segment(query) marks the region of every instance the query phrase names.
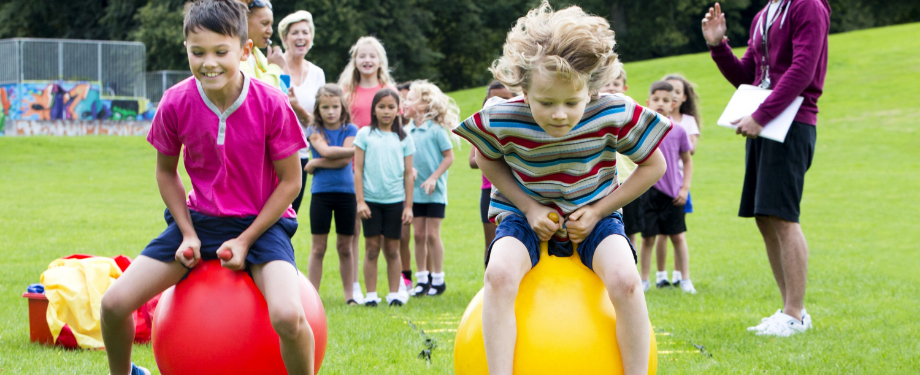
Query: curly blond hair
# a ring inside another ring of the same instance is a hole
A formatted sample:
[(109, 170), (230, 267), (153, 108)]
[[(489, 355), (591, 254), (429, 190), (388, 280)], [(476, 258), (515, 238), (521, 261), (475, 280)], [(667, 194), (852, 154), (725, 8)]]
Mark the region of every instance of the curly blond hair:
[(553, 10), (547, 0), (543, 0), (540, 6), (529, 11), (527, 15), (518, 19), (515, 25), (508, 34), (503, 49), (503, 56), (492, 63), (490, 70), (495, 78), (513, 91), (528, 91), (534, 71), (553, 74), (558, 78), (574, 81), (581, 87), (587, 86), (591, 98), (596, 98), (602, 87), (619, 76), (621, 69), (614, 49), (616, 42), (608, 22), (602, 17), (589, 15), (579, 7), (573, 6), (557, 11)]
[(425, 80), (412, 81), (409, 93), (415, 92), (418, 96), (420, 101), (426, 104), (427, 111), (422, 116), (423, 121), (431, 120), (446, 130), (453, 136), (455, 136), (451, 131), (455, 125), (459, 124), (459, 118), (460, 110), (454, 99), (445, 94), (435, 85)]

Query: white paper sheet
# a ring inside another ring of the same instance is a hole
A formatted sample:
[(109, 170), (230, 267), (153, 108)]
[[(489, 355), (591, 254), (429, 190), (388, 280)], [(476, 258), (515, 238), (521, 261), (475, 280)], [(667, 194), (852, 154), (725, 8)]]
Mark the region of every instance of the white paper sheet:
[[(732, 97), (724, 111), (717, 122), (718, 125), (734, 129), (738, 126), (730, 123), (731, 122), (754, 113), (757, 109), (766, 99), (772, 91), (749, 85), (741, 85)], [(799, 96), (778, 116), (766, 125), (759, 136), (782, 143), (803, 101), (803, 97)]]

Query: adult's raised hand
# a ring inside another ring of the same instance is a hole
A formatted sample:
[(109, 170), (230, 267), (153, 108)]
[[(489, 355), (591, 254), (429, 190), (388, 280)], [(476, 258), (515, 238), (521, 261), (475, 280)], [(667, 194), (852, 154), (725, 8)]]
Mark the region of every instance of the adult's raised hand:
[(725, 37), (725, 34), (727, 30), (725, 16), (721, 11), (721, 7), (719, 3), (715, 3), (714, 7), (711, 7), (702, 20), (702, 32), (707, 44), (714, 46), (720, 44)]

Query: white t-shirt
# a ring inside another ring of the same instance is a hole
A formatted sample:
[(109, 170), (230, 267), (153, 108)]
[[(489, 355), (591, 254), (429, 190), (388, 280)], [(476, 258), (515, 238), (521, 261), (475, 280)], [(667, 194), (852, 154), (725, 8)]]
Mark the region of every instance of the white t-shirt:
[[(295, 96), (302, 107), (308, 112), (312, 113), (315, 105), (315, 97), (318, 90), (326, 83), (324, 72), (321, 68), (307, 61), (307, 73), (300, 85), (295, 85), (295, 82), (291, 82)], [(310, 157), (309, 148), (299, 149), (299, 156), (302, 160)], [(310, 124), (300, 124), (304, 129), (306, 133), (306, 127)]]
[(680, 122), (673, 121), (680, 125), (684, 129), (688, 136), (701, 135), (698, 125), (695, 118), (691, 115), (683, 114)]

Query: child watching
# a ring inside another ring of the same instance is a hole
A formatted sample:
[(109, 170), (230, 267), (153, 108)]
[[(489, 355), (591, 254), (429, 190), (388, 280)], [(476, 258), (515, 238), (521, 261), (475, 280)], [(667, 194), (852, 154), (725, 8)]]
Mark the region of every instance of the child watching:
[(448, 170), (454, 159), (450, 128), (459, 122), (459, 109), (453, 99), (446, 95), (436, 86), (426, 81), (417, 81), (412, 83), (403, 106), (404, 115), (412, 120), (404, 129), (413, 139), (417, 151), (413, 159), (413, 164), (418, 174), (414, 182), (413, 205), (413, 221), (417, 270), (417, 285), (413, 291), (413, 296), (440, 295), (446, 290), (445, 275), (443, 268), (444, 246), (440, 237), (441, 223), (445, 216), (447, 201), (447, 186)]
[(354, 153), (353, 142), (358, 130), (356, 126), (350, 123), (350, 114), (342, 91), (336, 84), (325, 84), (316, 92), (314, 110), (314, 123), (308, 128), (306, 134), (310, 143), (313, 157), (305, 167), (306, 172), (315, 175), (311, 186), (310, 221), (312, 237), (311, 253), (308, 268), (308, 278), (317, 290), (319, 290), (330, 225), (334, 215), (336, 226), (336, 246), (340, 262), (339, 267), (343, 285), (344, 298), (349, 306), (359, 304), (353, 297), (352, 281), (357, 270), (353, 268), (352, 238), (355, 234), (353, 225), (357, 210), (352, 160)]
[[(613, 32), (604, 18), (589, 15), (576, 6), (554, 12), (546, 1), (518, 21), (507, 37), (502, 57), (491, 64), (494, 77), (510, 89), (523, 89), (523, 96), (487, 107), (460, 124), (454, 131), (478, 148), (476, 162), (493, 184), (489, 217), (500, 224), (486, 260), (483, 312), (483, 335), (489, 370), (492, 375), (512, 374), (516, 336), (514, 302), (521, 280), (539, 260), (539, 241), (549, 241), (552, 255), (572, 255), (574, 243), (584, 265), (596, 272), (605, 285), (617, 314), (616, 328), (625, 374), (647, 374), (649, 361), (649, 336), (648, 313), (636, 265), (635, 251), (625, 236), (619, 209), (645, 191), (664, 173), (665, 163), (656, 146), (672, 127), (667, 119), (619, 95), (598, 95), (602, 86), (619, 75)], [(616, 155), (619, 151), (639, 164), (629, 179), (617, 188)], [(557, 212), (563, 221), (555, 224), (547, 216)]]
[(618, 62), (618, 66), (621, 70), (621, 74), (615, 79), (607, 84), (601, 89), (600, 93), (617, 94), (624, 94), (628, 90), (627, 79), (627, 75), (622, 63)]
[[(689, 259), (685, 234), (686, 230), (684, 209), (692, 178), (692, 160), (690, 156), (691, 147), (685, 131), (679, 126), (674, 126), (658, 147), (663, 155), (668, 167), (663, 177), (643, 196), (641, 209), (643, 213), (641, 270), (644, 290), (648, 290), (650, 286), (648, 279), (650, 268), (650, 257), (655, 244), (655, 237), (661, 234), (669, 236), (675, 249), (675, 253), (680, 253), (681, 263), (677, 270), (681, 272), (682, 278), (679, 285), (684, 292), (696, 293), (689, 276)], [(673, 108), (673, 86), (664, 81), (658, 81), (652, 84), (647, 105), (663, 116)], [(658, 257), (657, 287), (669, 286), (664, 257)], [(682, 160), (684, 168), (682, 177), (678, 165), (678, 160)]]
[[(488, 214), (489, 206), (491, 201), (490, 197), (492, 188), (492, 184), (483, 173), (480, 200), (480, 217), (483, 224), (484, 238), (485, 242), (484, 247), (484, 261), (487, 255), (489, 246), (495, 238), (496, 225), (489, 220)], [(491, 98), (497, 97), (503, 100), (511, 99), (515, 95), (499, 81), (495, 80), (490, 83), (487, 90), (487, 94), (483, 102), (484, 109)], [(473, 169), (479, 169), (476, 159), (476, 150), (475, 148), (470, 151), (469, 165)]]
[(411, 174), (415, 149), (413, 139), (404, 133), (399, 114), (399, 98), (397, 92), (387, 88), (377, 92), (373, 99), (370, 125), (358, 131), (354, 144), (356, 148), (354, 175), (357, 204), (357, 213), (363, 224), (366, 254), (364, 272), (367, 293), (364, 298), (366, 306), (375, 307), (381, 301), (376, 294), (377, 274), (377, 260), (381, 247), (381, 236), (384, 255), (386, 259), (389, 290), (386, 300), (390, 306), (401, 306), (408, 302), (408, 293), (401, 290), (399, 243), (402, 225), (412, 222), (413, 188)]
[[(284, 93), (261, 81), (240, 72), (239, 64), (251, 54), (252, 45), (247, 34), (246, 6), (231, 0), (204, 0), (191, 4), (185, 17), (183, 29), (189, 63), (193, 76), (167, 90), (159, 106), (147, 139), (157, 151), (156, 176), (160, 194), (166, 205), (166, 230), (150, 243), (103, 297), (101, 311), (102, 330), (110, 372), (114, 374), (150, 374), (147, 370), (133, 364), (130, 359), (135, 330), (132, 313), (148, 300), (181, 280), (203, 259), (221, 259), (222, 266), (234, 270), (248, 270), (266, 301), (273, 328), (279, 334), (281, 355), (289, 374), (313, 374), (314, 336), (303, 312), (291, 238), (298, 227), (291, 203), (300, 190), (301, 172), (297, 151), (306, 145), (302, 131)], [(185, 165), (193, 187), (187, 199), (177, 167), (183, 148)]]
[[(700, 135), (700, 128), (701, 120), (698, 106), (699, 98), (695, 92), (693, 84), (679, 74), (670, 74), (661, 79), (673, 85), (674, 91), (674, 108), (671, 112), (670, 117), (673, 124), (680, 125), (686, 132), (689, 138), (691, 146), (690, 156), (694, 155)], [(667, 236), (659, 235), (656, 241), (656, 255), (664, 260), (667, 256)], [(679, 254), (675, 250), (675, 267), (671, 281), (672, 286), (678, 287), (682, 276), (678, 266), (682, 261)], [(688, 191), (687, 201), (684, 207), (684, 213), (693, 213), (692, 196)], [(683, 163), (679, 162), (680, 170), (683, 174)]]

